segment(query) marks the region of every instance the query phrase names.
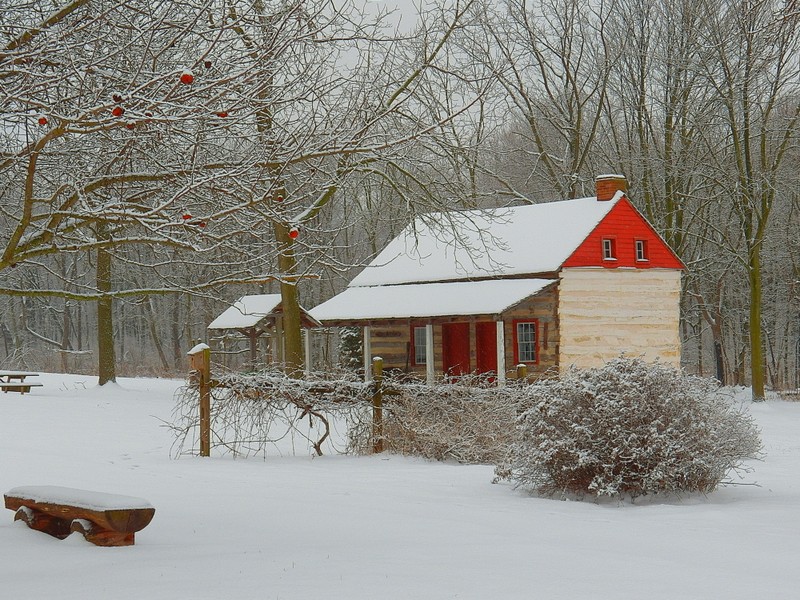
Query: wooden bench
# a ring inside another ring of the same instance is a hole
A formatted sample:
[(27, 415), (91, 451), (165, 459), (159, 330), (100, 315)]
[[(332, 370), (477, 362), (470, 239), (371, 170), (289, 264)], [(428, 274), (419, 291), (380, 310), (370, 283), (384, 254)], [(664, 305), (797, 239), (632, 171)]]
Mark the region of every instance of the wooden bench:
[(6, 508), (16, 511), (14, 520), (22, 520), (31, 528), (61, 539), (68, 537), (74, 531), (80, 532), (89, 542), (99, 546), (125, 546), (134, 544), (134, 534), (148, 525), (154, 516), (155, 508), (144, 499), (56, 486), (27, 486), (12, 489), (4, 495)]
[(38, 376), (38, 373), (15, 371), (7, 371), (5, 372), (0, 372), (0, 388), (5, 394), (9, 391), (14, 391), (23, 394), (30, 392), (32, 387), (41, 387), (42, 383), (37, 383), (27, 382), (25, 378)]

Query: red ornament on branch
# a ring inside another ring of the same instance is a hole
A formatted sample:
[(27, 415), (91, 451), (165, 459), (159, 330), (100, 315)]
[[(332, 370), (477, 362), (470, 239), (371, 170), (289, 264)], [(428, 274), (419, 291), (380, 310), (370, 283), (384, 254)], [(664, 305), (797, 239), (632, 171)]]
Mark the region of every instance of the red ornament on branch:
[(282, 195), (277, 195), (275, 199), (278, 203), (283, 202), (284, 199)]
[(125, 110), (120, 106), (115, 106), (112, 110), (112, 115), (116, 117), (120, 117), (124, 114)]
[(228, 116), (228, 112), (224, 111), (221, 111), (216, 113), (218, 117), (222, 118), (226, 118)]
[(299, 230), (297, 227), (293, 227), (289, 230), (288, 234), (291, 239), (295, 239), (298, 238), (299, 234)]
[(209, 60), (205, 60), (204, 62), (204, 66), (206, 69), (210, 69), (212, 66), (212, 62)]
[(112, 96), (113, 101), (118, 104), (122, 102), (123, 100), (122, 96), (120, 94), (116, 93), (115, 92)]
[(180, 77), (180, 82), (183, 84), (188, 85), (193, 83), (194, 79), (193, 73), (189, 70), (184, 70)]
[(182, 219), (185, 221), (187, 221), (192, 218), (192, 215), (188, 213), (186, 213), (182, 215)]
[(135, 128), (135, 122), (133, 121), (128, 121), (125, 126), (126, 126), (127, 129), (132, 130)]
[(48, 123), (48, 119), (44, 116), (40, 116), (38, 119), (38, 123), (43, 126), (47, 124)]

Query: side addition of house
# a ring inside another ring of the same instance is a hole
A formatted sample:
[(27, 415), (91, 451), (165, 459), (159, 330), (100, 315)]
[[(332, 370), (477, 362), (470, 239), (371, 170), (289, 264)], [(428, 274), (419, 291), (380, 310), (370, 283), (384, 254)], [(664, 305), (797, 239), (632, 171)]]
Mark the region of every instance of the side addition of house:
[(438, 375), (456, 376), (467, 373), (494, 373), (500, 382), (517, 364), (527, 364), (529, 372), (599, 365), (623, 352), (680, 366), (679, 310), (682, 262), (627, 198), (627, 183), (623, 175), (598, 176), (595, 197), (499, 209), (430, 215), (416, 220), (397, 237), (341, 293), (310, 311), (314, 318), (328, 326), (358, 326), (364, 329), (365, 365), (372, 356), (382, 356), (386, 367), (425, 374), (430, 382)]
[[(211, 322), (207, 327), (210, 336), (214, 335), (221, 339), (224, 348), (226, 334), (235, 332), (249, 343), (249, 360), (251, 365), (268, 362), (275, 362), (280, 364), (284, 362), (283, 317), (282, 299), (280, 294), (243, 295)], [(310, 364), (310, 339), (307, 330), (320, 327), (320, 323), (313, 319), (306, 310), (300, 307), (302, 328), (306, 331), (305, 340), (305, 363), (308, 371)], [(259, 356), (259, 340), (263, 338), (269, 340), (270, 349), (267, 356)], [(219, 340), (215, 343), (208, 339), (215, 345), (219, 345)]]

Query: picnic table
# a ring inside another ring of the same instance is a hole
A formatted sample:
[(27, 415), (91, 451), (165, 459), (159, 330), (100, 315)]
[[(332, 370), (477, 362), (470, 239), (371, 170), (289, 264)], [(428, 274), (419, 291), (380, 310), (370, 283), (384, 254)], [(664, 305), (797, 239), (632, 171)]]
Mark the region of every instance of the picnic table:
[(41, 387), (42, 383), (30, 382), (25, 380), (29, 377), (36, 377), (39, 373), (22, 371), (0, 371), (0, 388), (5, 394), (9, 391), (14, 391), (22, 394), (30, 392), (31, 387)]

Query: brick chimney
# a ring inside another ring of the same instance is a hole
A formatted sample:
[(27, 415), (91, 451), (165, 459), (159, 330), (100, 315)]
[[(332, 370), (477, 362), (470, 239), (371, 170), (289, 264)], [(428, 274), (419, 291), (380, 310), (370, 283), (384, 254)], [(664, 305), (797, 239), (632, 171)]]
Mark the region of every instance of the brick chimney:
[(596, 193), (597, 201), (608, 201), (613, 198), (617, 191), (627, 193), (627, 180), (625, 176), (620, 174), (606, 174), (596, 176)]

